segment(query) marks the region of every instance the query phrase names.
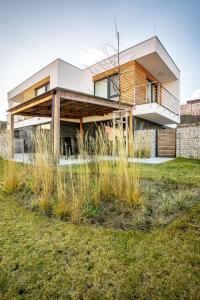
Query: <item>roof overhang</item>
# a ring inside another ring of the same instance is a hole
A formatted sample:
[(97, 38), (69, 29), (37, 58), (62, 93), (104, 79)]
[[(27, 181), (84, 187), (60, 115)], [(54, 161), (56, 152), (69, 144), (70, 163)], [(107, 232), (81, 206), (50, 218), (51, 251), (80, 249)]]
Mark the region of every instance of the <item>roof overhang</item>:
[(179, 79), (175, 76), (174, 72), (172, 72), (168, 65), (163, 61), (161, 57), (157, 52), (154, 52), (137, 59), (136, 61), (141, 65), (160, 82), (163, 83), (164, 83), (176, 80)]
[(42, 96), (35, 97), (12, 108), (7, 111), (14, 115), (19, 115), (33, 117), (52, 117), (52, 100), (55, 93), (59, 91), (60, 95), (60, 118), (67, 118), (78, 119), (86, 117), (97, 116), (103, 116), (117, 110), (125, 109), (131, 111), (132, 111), (133, 106), (129, 104), (121, 103), (98, 97), (88, 94), (78, 92), (61, 88), (56, 88), (52, 90), (41, 95)]
[[(169, 81), (179, 80), (180, 75), (180, 71), (158, 38), (156, 36), (149, 39), (131, 47), (121, 52), (120, 53), (120, 65), (130, 62), (128, 61), (136, 60), (140, 64), (150, 73), (158, 80), (162, 83), (171, 82)], [(106, 69), (117, 67), (117, 63), (116, 54), (106, 59), (105, 60), (94, 65), (90, 67), (94, 75), (104, 72), (106, 67)]]

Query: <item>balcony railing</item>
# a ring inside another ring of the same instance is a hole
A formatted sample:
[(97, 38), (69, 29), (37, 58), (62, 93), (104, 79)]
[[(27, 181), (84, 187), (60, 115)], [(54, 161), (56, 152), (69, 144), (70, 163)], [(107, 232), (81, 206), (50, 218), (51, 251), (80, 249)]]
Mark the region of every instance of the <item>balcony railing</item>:
[(179, 115), (180, 103), (178, 99), (174, 96), (158, 82), (148, 82), (150, 83), (139, 85), (134, 87), (134, 104), (136, 105), (153, 103), (157, 103), (169, 110), (177, 115)]

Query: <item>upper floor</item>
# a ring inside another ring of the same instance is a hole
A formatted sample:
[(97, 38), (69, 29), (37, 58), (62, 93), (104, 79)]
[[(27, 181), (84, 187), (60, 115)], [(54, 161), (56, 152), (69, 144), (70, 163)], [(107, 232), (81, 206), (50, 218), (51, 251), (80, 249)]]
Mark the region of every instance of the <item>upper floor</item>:
[(7, 93), (8, 97), (9, 107), (13, 106), (42, 94), (56, 87), (59, 87), (80, 92), (91, 94), (116, 101), (127, 102), (133, 104), (135, 115), (162, 125), (164, 124), (179, 123), (179, 117), (180, 72), (176, 65), (160, 42), (156, 36), (152, 38), (134, 46), (121, 52), (119, 56), (120, 65), (118, 65), (117, 55), (114, 55), (94, 65), (84, 69), (80, 69), (60, 59), (57, 59)]

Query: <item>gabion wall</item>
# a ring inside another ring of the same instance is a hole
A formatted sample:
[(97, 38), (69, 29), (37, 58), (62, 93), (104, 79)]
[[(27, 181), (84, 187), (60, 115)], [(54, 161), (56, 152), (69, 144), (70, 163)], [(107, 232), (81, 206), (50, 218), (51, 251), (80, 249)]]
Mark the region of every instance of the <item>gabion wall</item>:
[(0, 158), (5, 158), (5, 160), (8, 156), (8, 135), (6, 130), (0, 130)]
[(136, 153), (138, 151), (139, 151), (143, 152), (147, 150), (148, 153), (149, 151), (149, 157), (155, 157), (156, 155), (156, 129), (145, 129), (143, 130), (135, 130), (134, 133), (134, 144)]
[(178, 126), (176, 134), (176, 156), (179, 157), (184, 157), (189, 158), (200, 159), (200, 126), (193, 125), (189, 126), (188, 125), (186, 126)]

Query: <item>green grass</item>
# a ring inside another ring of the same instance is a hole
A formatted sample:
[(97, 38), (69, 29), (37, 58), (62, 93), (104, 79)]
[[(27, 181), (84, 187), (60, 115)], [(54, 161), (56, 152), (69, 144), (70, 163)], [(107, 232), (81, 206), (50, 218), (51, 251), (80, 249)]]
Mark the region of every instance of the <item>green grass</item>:
[[(0, 299), (133, 299), (200, 299), (200, 203), (189, 209), (181, 216), (164, 228), (154, 230), (149, 233), (134, 230), (126, 231), (71, 225), (39, 214), (23, 207), (13, 196), (0, 192)], [(156, 166), (142, 166), (143, 178), (150, 180), (161, 180), (169, 184), (199, 187), (200, 171), (200, 161), (178, 159), (173, 162)]]
[(161, 180), (170, 183), (174, 183), (183, 184), (187, 186), (200, 186), (200, 160), (196, 160), (180, 158), (175, 159), (177, 160), (173, 160), (168, 162), (164, 164), (153, 165), (143, 165), (142, 170), (142, 177), (147, 179), (156, 180)]

